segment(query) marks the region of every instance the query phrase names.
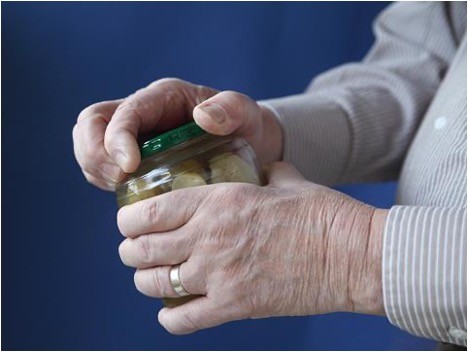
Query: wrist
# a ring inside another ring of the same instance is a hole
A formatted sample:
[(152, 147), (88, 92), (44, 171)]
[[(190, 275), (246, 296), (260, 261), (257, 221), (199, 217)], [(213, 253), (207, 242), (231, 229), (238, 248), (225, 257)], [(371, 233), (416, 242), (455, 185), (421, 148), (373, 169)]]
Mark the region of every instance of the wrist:
[(257, 153), (261, 164), (267, 164), (273, 162), (282, 160), (283, 144), (283, 135), (282, 128), (275, 114), (270, 108), (263, 104), (259, 104), (261, 110), (262, 128), (262, 142), (258, 149)]
[(349, 290), (349, 299), (351, 303), (351, 311), (358, 313), (381, 315), (385, 315), (383, 301), (382, 278), (382, 265), (383, 239), (388, 211), (384, 209), (372, 208), (366, 220), (367, 224), (363, 224), (363, 229), (367, 229), (360, 235), (363, 237), (362, 244), (363, 247), (358, 258), (352, 258), (352, 271), (355, 275), (350, 275), (348, 284)]

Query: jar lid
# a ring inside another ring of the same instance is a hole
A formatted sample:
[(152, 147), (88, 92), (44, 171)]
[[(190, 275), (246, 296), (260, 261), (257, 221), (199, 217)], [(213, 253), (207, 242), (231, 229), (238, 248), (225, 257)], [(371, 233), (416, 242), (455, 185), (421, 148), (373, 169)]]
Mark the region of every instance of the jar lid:
[(157, 136), (143, 143), (141, 147), (141, 154), (142, 158), (145, 158), (156, 153), (164, 151), (182, 143), (189, 140), (194, 138), (205, 134), (206, 132), (202, 129), (194, 122), (190, 122), (177, 128), (164, 133)]

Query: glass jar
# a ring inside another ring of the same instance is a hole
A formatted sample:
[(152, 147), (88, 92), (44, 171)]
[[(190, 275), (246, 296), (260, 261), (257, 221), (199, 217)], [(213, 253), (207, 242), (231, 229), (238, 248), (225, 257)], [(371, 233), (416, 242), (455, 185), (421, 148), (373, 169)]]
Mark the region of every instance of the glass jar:
[[(249, 144), (243, 138), (226, 136), (222, 137), (209, 134), (192, 122), (167, 132), (145, 142), (141, 148), (142, 161), (137, 171), (129, 175), (125, 181), (119, 184), (116, 190), (119, 208), (141, 200), (175, 190), (185, 188), (225, 182), (238, 182), (262, 185), (262, 178), (255, 154)], [(194, 296), (177, 298), (164, 298), (163, 303), (168, 307), (178, 306), (194, 298)]]

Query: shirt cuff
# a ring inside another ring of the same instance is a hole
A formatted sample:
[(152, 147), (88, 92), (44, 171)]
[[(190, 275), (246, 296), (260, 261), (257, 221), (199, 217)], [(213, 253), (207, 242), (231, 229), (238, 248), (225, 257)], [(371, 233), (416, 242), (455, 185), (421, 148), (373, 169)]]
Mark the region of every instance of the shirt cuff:
[(335, 184), (340, 181), (346, 169), (349, 158), (351, 139), (350, 128), (346, 116), (339, 106), (324, 95), (316, 95), (302, 94), (287, 97), (262, 101), (258, 103), (268, 108), (276, 115), (283, 131), (283, 160), (292, 164), (304, 175), (310, 180), (322, 184)]
[(382, 268), (384, 304), (387, 315), (391, 323), (416, 335), (460, 345), (466, 345), (467, 312), (466, 299), (466, 256), (467, 237), (466, 220), (466, 208), (450, 208), (411, 206), (393, 206), (390, 211), (385, 230)]

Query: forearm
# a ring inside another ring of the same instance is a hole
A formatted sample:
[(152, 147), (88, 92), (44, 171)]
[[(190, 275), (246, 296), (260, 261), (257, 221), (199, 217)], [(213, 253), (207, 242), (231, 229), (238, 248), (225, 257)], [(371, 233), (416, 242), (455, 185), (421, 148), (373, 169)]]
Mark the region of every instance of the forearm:
[[(392, 180), (397, 178), (401, 165), (414, 134), (444, 75), (447, 67), (456, 50), (455, 39), (450, 35), (449, 24), (445, 19), (446, 4), (437, 3), (425, 4), (421, 3), (403, 4), (398, 3), (389, 7), (375, 23), (376, 43), (362, 62), (347, 64), (327, 72), (315, 78), (305, 94), (265, 101), (274, 110), (283, 129), (283, 160), (292, 163), (309, 179), (315, 182), (328, 185), (341, 183)], [(432, 22), (431, 18), (437, 18), (439, 22)], [(409, 17), (416, 20), (408, 22)]]
[(308, 179), (316, 183), (327, 185), (339, 183), (348, 163), (351, 149), (351, 132), (347, 117), (340, 107), (329, 98), (319, 94), (311, 95), (307, 93), (288, 97), (260, 102), (274, 116), (282, 131), (281, 160), (291, 163)]
[(280, 124), (273, 112), (268, 108), (260, 104), (262, 124), (261, 139), (263, 142), (258, 148), (257, 154), (258, 158), (262, 164), (267, 164), (273, 162), (282, 160), (283, 146), (283, 132)]
[(383, 255), (382, 266), (385, 310), (390, 321), (395, 325), (416, 335), (452, 343), (466, 345), (466, 316), (467, 312), (466, 299), (467, 292), (466, 279), (467, 261), (466, 246), (467, 241), (466, 218), (466, 207), (393, 206), (390, 210), (386, 225), (383, 246)]

